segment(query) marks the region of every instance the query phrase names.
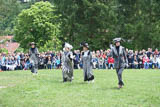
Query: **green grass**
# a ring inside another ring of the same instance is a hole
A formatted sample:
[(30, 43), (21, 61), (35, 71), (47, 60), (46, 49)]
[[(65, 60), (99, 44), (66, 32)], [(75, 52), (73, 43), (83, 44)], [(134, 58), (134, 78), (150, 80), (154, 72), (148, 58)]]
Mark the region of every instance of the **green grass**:
[(160, 107), (160, 70), (125, 70), (123, 73), (123, 78), (125, 85), (123, 89), (117, 89), (117, 78), (116, 74), (114, 70), (94, 70), (95, 78), (95, 83), (93, 84), (83, 83), (83, 74), (82, 70), (74, 70), (74, 79), (72, 83), (62, 83), (62, 76), (61, 70), (51, 70), (53, 71), (45, 70), (40, 70), (38, 76), (31, 75), (30, 71), (20, 71), (4, 72), (0, 72), (0, 107), (58, 107)]

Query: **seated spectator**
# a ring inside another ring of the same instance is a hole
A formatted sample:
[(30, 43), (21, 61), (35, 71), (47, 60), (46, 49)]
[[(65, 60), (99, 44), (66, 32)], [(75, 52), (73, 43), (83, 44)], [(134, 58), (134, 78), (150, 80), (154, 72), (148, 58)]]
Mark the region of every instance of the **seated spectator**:
[(92, 56), (93, 69), (96, 69), (98, 64), (98, 60), (95, 55), (94, 53)]
[(10, 58), (6, 57), (6, 70), (15, 70), (16, 66), (15, 61), (13, 57), (11, 58), (12, 57), (8, 57)]
[(158, 69), (160, 69), (160, 56), (157, 57)]
[(137, 69), (138, 67), (138, 59), (136, 55), (134, 57), (133, 65), (134, 63), (134, 68)]
[(27, 55), (25, 55), (25, 61), (24, 70), (29, 70), (30, 66), (29, 56)]
[(157, 59), (157, 55), (154, 55), (153, 62), (153, 67), (156, 68), (158, 67)]
[(145, 54), (143, 58), (144, 69), (148, 69), (149, 67), (149, 61), (150, 61), (146, 54)]
[(98, 60), (99, 69), (103, 69), (104, 59), (101, 55)]
[(157, 48), (154, 52), (154, 55), (159, 55), (159, 52)]
[(108, 69), (114, 69), (114, 58), (112, 57), (108, 57)]
[(154, 55), (150, 54), (149, 61), (149, 68), (152, 69), (153, 67), (153, 56)]

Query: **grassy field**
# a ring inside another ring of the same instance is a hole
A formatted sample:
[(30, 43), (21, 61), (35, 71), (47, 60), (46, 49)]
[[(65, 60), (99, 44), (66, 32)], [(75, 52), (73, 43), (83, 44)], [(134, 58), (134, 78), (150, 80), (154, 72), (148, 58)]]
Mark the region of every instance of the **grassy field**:
[(38, 75), (36, 76), (31, 75), (30, 71), (20, 71), (4, 72), (0, 72), (0, 107), (160, 107), (160, 70), (125, 70), (123, 73), (123, 78), (125, 85), (123, 89), (117, 89), (117, 79), (116, 74), (114, 70), (94, 70), (95, 78), (95, 83), (93, 84), (83, 83), (83, 74), (81, 70), (74, 70), (74, 81), (71, 83), (62, 83), (62, 74), (60, 70), (40, 70)]

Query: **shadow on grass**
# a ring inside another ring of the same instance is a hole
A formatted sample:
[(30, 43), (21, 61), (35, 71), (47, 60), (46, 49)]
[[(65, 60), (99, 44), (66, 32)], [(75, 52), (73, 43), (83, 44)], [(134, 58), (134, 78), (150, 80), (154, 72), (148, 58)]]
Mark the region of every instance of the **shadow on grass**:
[(116, 87), (111, 87), (110, 89), (116, 90), (120, 90), (120, 88)]
[(109, 90), (121, 90), (117, 87), (101, 87), (103, 88), (100, 88), (98, 89), (104, 91)]

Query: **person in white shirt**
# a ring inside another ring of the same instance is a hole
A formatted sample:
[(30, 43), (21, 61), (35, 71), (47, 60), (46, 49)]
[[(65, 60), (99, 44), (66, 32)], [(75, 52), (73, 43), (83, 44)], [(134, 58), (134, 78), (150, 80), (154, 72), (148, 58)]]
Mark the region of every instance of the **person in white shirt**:
[(158, 69), (160, 69), (160, 56), (157, 57)]

